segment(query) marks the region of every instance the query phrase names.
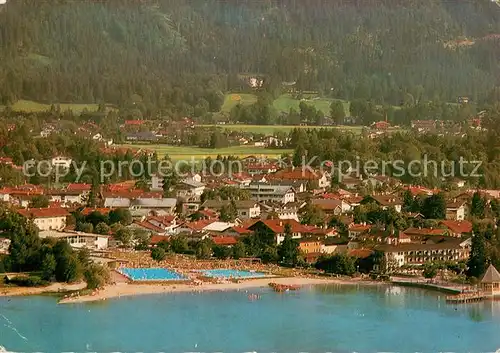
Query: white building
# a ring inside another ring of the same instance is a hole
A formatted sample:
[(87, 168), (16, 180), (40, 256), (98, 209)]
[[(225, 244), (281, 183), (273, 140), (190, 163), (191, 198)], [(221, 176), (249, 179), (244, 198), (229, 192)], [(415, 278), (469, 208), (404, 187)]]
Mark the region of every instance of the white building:
[(471, 246), (471, 238), (464, 240), (452, 239), (437, 243), (430, 242), (425, 244), (411, 243), (396, 245), (383, 245), (376, 248), (384, 252), (387, 265), (390, 268), (396, 268), (401, 267), (407, 264), (416, 265), (421, 265), (428, 262), (443, 261), (459, 261), (468, 259)]
[[(254, 201), (241, 200), (237, 200), (233, 202), (237, 212), (237, 217), (240, 219), (247, 219), (256, 218), (260, 216), (261, 212), (261, 208), (259, 204)], [(220, 212), (223, 207), (229, 207), (232, 201), (224, 200), (221, 201), (217, 200), (207, 200), (202, 206), (202, 207), (215, 210)]]
[(465, 201), (454, 201), (446, 204), (446, 219), (449, 220), (455, 220), (460, 221), (465, 220), (468, 214), (468, 207)]
[(66, 226), (66, 218), (70, 215), (65, 209), (61, 208), (34, 208), (30, 209), (22, 209), (18, 210), (18, 213), (27, 218), (33, 220), (34, 224), (38, 227), (40, 231), (55, 230), (63, 230)]
[(11, 241), (10, 239), (4, 238), (0, 238), (0, 254), (8, 254), (9, 249)]
[(86, 248), (94, 250), (100, 250), (107, 249), (109, 244), (109, 236), (105, 235), (96, 234), (80, 232), (65, 232), (53, 231), (47, 230), (49, 231), (41, 231), (39, 234), (40, 238), (48, 238), (63, 239), (67, 241), (70, 245), (72, 247), (77, 249)]
[(270, 201), (279, 202), (283, 204), (289, 203), (295, 201), (295, 191), (293, 187), (285, 185), (273, 185), (266, 183), (257, 182), (255, 183), (251, 183), (246, 187), (241, 188), (247, 190), (250, 192), (252, 200), (259, 202), (264, 201)]
[(67, 157), (59, 156), (57, 156), (53, 158), (52, 157), (51, 164), (54, 167), (60, 167), (65, 169), (69, 169), (71, 165), (72, 161), (72, 159)]
[(205, 189), (205, 184), (195, 181), (184, 180), (176, 186), (176, 196), (183, 199), (188, 202), (194, 202), (199, 201)]

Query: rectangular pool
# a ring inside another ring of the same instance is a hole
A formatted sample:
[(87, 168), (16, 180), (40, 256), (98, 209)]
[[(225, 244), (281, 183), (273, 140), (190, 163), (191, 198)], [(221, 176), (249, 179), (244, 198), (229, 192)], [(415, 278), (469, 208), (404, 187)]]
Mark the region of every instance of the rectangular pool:
[(173, 271), (163, 268), (122, 268), (117, 271), (125, 276), (134, 281), (158, 281), (181, 280), (185, 280), (188, 278), (183, 275)]
[(222, 278), (227, 279), (231, 278), (235, 279), (252, 278), (259, 278), (266, 277), (267, 274), (260, 272), (244, 271), (240, 270), (222, 269), (215, 269), (213, 270), (201, 270), (200, 272), (207, 277), (216, 278)]

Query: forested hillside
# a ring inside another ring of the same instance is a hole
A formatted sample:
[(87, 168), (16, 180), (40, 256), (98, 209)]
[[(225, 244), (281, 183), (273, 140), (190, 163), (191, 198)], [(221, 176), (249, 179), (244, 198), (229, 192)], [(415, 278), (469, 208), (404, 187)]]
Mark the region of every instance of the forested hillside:
[(219, 111), (224, 91), (241, 89), (240, 74), (262, 75), (270, 92), (278, 90), (283, 82), (296, 82), (300, 90), (315, 90), (332, 97), (346, 99), (370, 99), (377, 103), (398, 104), (407, 91), (417, 100), (424, 99), (454, 101), (461, 95), (466, 95), (477, 101), (485, 100), (500, 78), (500, 7), (488, 0), (408, 0), (404, 1), (382, 0), (333, 1), (329, 0), (155, 0), (112, 0), (102, 1), (80, 0), (9, 0), (0, 10), (0, 104), (8, 104), (22, 98), (46, 102), (103, 102), (117, 104), (135, 103), (134, 97), (140, 96), (146, 106), (178, 113), (192, 113), (196, 107), (209, 111)]

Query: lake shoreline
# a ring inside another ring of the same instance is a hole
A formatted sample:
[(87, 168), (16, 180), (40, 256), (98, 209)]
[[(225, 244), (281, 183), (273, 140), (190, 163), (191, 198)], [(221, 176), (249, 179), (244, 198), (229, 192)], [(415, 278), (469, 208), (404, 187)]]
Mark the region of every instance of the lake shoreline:
[(5, 297), (26, 296), (48, 294), (62, 294), (70, 292), (73, 292), (85, 289), (87, 285), (85, 282), (79, 282), (77, 283), (68, 284), (66, 283), (53, 283), (48, 286), (42, 287), (0, 287), (0, 297)]
[(190, 283), (182, 284), (161, 284), (157, 283), (153, 284), (141, 283), (121, 283), (110, 285), (89, 295), (65, 297), (60, 300), (58, 304), (65, 304), (91, 302), (102, 301), (110, 299), (135, 296), (157, 294), (182, 293), (198, 293), (220, 291), (245, 291), (253, 289), (269, 287), (269, 282), (285, 285), (291, 285), (303, 287), (308, 287), (316, 285), (326, 285), (330, 284), (351, 285), (361, 284), (364, 285), (379, 285), (387, 283), (366, 280), (346, 279), (341, 279), (337, 278), (327, 279), (308, 277), (269, 277), (263, 278), (243, 280), (237, 283), (204, 283), (197, 285)]

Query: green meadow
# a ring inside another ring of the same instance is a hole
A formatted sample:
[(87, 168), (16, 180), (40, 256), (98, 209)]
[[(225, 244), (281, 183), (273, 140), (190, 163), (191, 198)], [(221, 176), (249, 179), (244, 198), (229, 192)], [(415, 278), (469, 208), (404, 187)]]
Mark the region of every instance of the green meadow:
[[(346, 116), (350, 116), (349, 110), (350, 104), (348, 101), (340, 100), (325, 98), (313, 98), (309, 99), (303, 99), (302, 101), (307, 104), (314, 106), (318, 110), (322, 111), (325, 115), (330, 116), (330, 106), (332, 102), (337, 101), (342, 102)], [(299, 105), (301, 100), (294, 99), (290, 94), (284, 94), (279, 97), (273, 102), (273, 106), (280, 112), (288, 112), (292, 108), (299, 111)]]
[[(17, 112), (34, 113), (49, 111), (52, 105), (28, 100), (19, 100), (11, 106), (12, 110)], [(93, 112), (98, 110), (98, 104), (87, 104), (57, 103), (62, 111), (71, 111), (75, 114), (79, 115), (85, 110)], [(111, 105), (107, 105), (107, 111), (115, 109)], [(4, 106), (0, 106), (0, 111), (6, 108)]]
[(176, 146), (156, 144), (124, 144), (119, 147), (127, 147), (139, 149), (146, 149), (155, 151), (161, 159), (167, 154), (172, 160), (189, 160), (193, 158), (196, 160), (204, 159), (208, 157), (215, 158), (219, 155), (224, 156), (235, 156), (240, 158), (252, 155), (270, 158), (275, 158), (280, 156), (284, 153), (291, 153), (294, 151), (290, 149), (269, 149), (261, 147), (249, 146), (236, 146), (216, 149), (180, 146)]
[(322, 128), (329, 129), (337, 129), (343, 131), (347, 131), (351, 132), (355, 134), (361, 134), (363, 127), (361, 126), (315, 126), (281, 125), (255, 125), (233, 124), (227, 124), (223, 125), (198, 125), (204, 127), (218, 127), (230, 131), (234, 131), (250, 133), (256, 133), (268, 135), (272, 135), (277, 132), (283, 132), (288, 133), (294, 129), (298, 128), (301, 129), (318, 129)]
[(252, 94), (240, 93), (233, 93), (231, 94), (226, 94), (221, 110), (223, 112), (230, 112), (232, 108), (239, 104), (246, 105), (250, 105), (256, 102), (258, 100), (257, 99), (256, 95)]
[[(27, 100), (20, 100), (12, 105), (12, 110), (22, 112), (33, 112), (33, 113), (46, 111), (50, 110), (51, 104), (45, 104)], [(97, 111), (99, 105), (95, 104), (59, 104), (61, 111), (65, 111), (70, 110), (76, 114), (80, 114), (83, 110), (87, 109), (89, 111)]]
[[(245, 93), (231, 93), (226, 95), (221, 111), (224, 112), (230, 112), (233, 107), (239, 104), (246, 105), (251, 105), (257, 101), (257, 95)], [(333, 101), (342, 101), (346, 115), (349, 116), (349, 109), (350, 103), (347, 101), (324, 98), (312, 98), (302, 100), (307, 104), (312, 105), (317, 109), (322, 111), (325, 115), (329, 115), (330, 110), (330, 106)], [(301, 100), (294, 99), (290, 94), (283, 94), (273, 102), (273, 106), (280, 112), (288, 112), (292, 108), (298, 111)]]

